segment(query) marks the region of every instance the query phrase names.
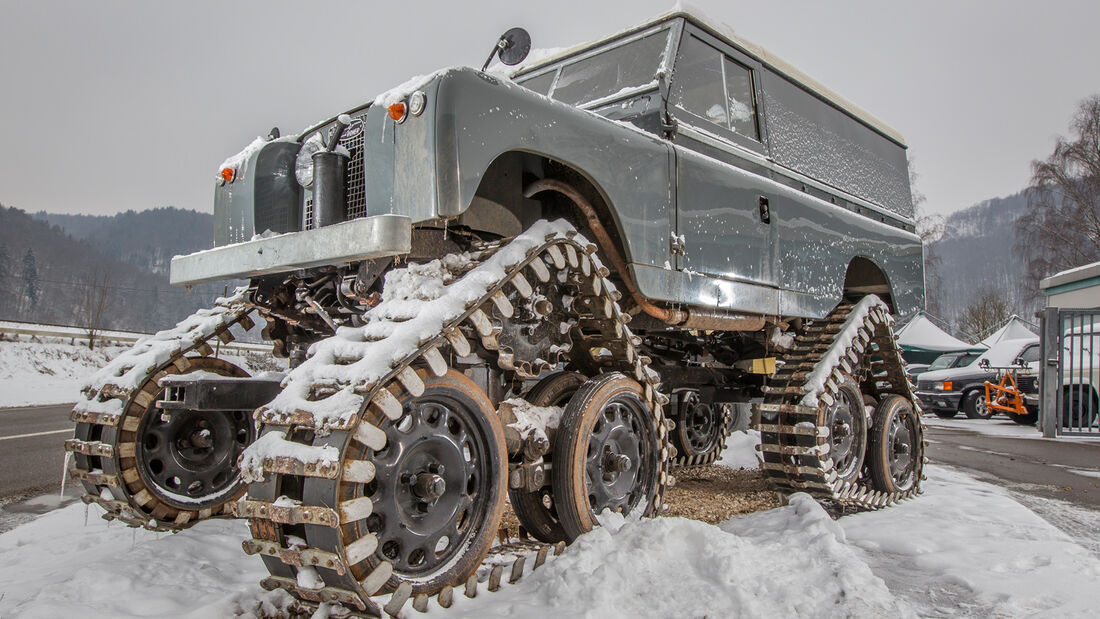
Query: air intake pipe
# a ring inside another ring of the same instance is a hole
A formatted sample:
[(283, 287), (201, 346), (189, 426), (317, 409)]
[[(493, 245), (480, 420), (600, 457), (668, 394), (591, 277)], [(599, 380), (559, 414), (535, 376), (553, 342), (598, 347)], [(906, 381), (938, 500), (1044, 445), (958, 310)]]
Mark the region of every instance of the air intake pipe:
[(350, 116), (343, 114), (338, 117), (330, 138), (324, 149), (318, 151), (312, 155), (313, 169), (312, 199), (315, 227), (319, 228), (344, 221), (346, 209), (346, 175), (348, 159), (348, 152), (337, 148), (344, 131), (352, 121)]

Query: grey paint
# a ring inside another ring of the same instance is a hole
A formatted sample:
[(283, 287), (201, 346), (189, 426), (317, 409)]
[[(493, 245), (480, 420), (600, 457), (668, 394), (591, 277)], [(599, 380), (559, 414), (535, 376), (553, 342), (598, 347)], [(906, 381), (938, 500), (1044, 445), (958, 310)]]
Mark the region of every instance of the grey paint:
[[(882, 269), (890, 282), (897, 311), (903, 314), (923, 306), (923, 276), (920, 239), (903, 228), (912, 222), (879, 215), (888, 224), (860, 214), (845, 193), (819, 183), (804, 183), (766, 158), (767, 152), (752, 154), (719, 135), (704, 143), (679, 136), (671, 141), (624, 121), (618, 122), (544, 97), (508, 81), (466, 67), (445, 71), (423, 87), (429, 103), (424, 114), (395, 124), (380, 107), (365, 112), (365, 155), (367, 163), (367, 215), (402, 214), (414, 224), (459, 216), (469, 207), (489, 165), (504, 153), (518, 151), (539, 154), (563, 163), (586, 175), (612, 207), (612, 222), (624, 241), (624, 251), (642, 294), (652, 300), (749, 312), (821, 317), (839, 301), (846, 268), (855, 257), (866, 257)], [(658, 91), (628, 94), (632, 101), (618, 109), (636, 108), (649, 113)], [(678, 263), (669, 248), (674, 225), (687, 239), (686, 255)], [(757, 200), (762, 195), (770, 199), (771, 224), (759, 222)], [(246, 208), (247, 196), (234, 197), (233, 206)], [(896, 145), (894, 156), (904, 162), (903, 148)], [(767, 124), (768, 105), (758, 111)], [(249, 214), (241, 214), (240, 225), (247, 226)], [(773, 130), (766, 133), (773, 144), (778, 138)]]

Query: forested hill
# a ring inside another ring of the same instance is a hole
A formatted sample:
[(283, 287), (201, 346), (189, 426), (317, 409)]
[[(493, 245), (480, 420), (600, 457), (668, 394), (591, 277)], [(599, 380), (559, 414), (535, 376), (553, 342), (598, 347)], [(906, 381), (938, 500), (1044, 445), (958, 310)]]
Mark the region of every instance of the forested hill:
[(944, 232), (941, 238), (930, 244), (930, 248), (941, 259), (939, 296), (941, 304), (940, 317), (952, 323), (956, 323), (966, 307), (983, 288), (1002, 295), (1016, 313), (1030, 322), (1040, 305), (1026, 294), (1026, 262), (1016, 249), (1015, 221), (1025, 212), (1028, 197), (1024, 191), (1004, 197), (986, 200), (946, 217)]
[(35, 213), (34, 218), (59, 226), (66, 234), (84, 242), (105, 256), (156, 274), (167, 275), (172, 256), (190, 253), (213, 245), (213, 218), (212, 214), (169, 207), (162, 207), (139, 212), (128, 211), (111, 216), (53, 214), (42, 212)]
[(0, 206), (0, 319), (8, 319), (82, 326), (90, 292), (107, 277), (106, 307), (101, 327), (111, 329), (153, 331), (169, 327), (198, 308), (207, 306), (225, 290), (222, 284), (196, 286), (190, 293), (168, 284), (168, 264), (173, 253), (188, 253), (212, 246), (212, 215), (174, 209), (159, 209), (138, 213), (130, 212), (112, 216), (65, 216), (41, 214), (39, 219), (19, 209)]

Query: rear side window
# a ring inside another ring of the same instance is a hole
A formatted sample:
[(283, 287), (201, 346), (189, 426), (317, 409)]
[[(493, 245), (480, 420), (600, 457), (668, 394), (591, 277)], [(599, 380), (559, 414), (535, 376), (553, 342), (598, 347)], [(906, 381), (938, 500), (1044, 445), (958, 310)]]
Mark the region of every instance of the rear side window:
[(672, 104), (689, 113), (702, 118), (740, 135), (759, 140), (756, 104), (751, 69), (737, 62), (694, 36), (686, 36), (679, 46), (671, 96)]

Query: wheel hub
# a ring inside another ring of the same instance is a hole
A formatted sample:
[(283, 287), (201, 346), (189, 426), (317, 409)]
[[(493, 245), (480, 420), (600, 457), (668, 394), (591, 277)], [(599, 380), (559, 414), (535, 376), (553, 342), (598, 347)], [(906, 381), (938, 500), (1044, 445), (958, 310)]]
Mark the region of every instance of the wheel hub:
[(864, 414), (861, 404), (852, 400), (852, 395), (845, 390), (840, 390), (835, 402), (828, 409), (826, 425), (829, 429), (829, 456), (834, 462), (838, 475), (843, 478), (849, 477), (861, 463), (861, 446), (857, 441), (862, 440), (862, 433), (857, 433), (856, 428), (862, 426), (856, 416)]
[(375, 505), (375, 513), (367, 519), (367, 528), (378, 537), (380, 557), (393, 564), (395, 572), (411, 576), (429, 573), (461, 551), (465, 539), (478, 531), (476, 521), (484, 518), (482, 496), (487, 495), (491, 476), (486, 462), (487, 446), (478, 434), (473, 413), (452, 398), (426, 396), (406, 403), (403, 418), (386, 429), (387, 445), (373, 455), (376, 468), (375, 480), (366, 486), (364, 494), (371, 497)]
[(247, 411), (220, 412), (208, 411), (174, 411), (170, 413), (154, 413), (146, 415), (139, 429), (136, 453), (139, 468), (151, 490), (170, 503), (192, 508), (202, 505), (201, 499), (216, 496), (237, 482), (237, 458), (252, 439), (255, 430)]
[(890, 464), (890, 474), (899, 486), (905, 486), (914, 472), (914, 461), (912, 456), (914, 443), (918, 439), (915, 430), (912, 426), (912, 420), (907, 415), (897, 415), (891, 421), (889, 431), (889, 449), (888, 460)]
[(589, 441), (585, 468), (590, 507), (597, 514), (606, 509), (627, 514), (645, 497), (646, 489), (639, 487), (638, 480), (647, 478), (642, 465), (643, 434), (641, 424), (640, 403), (624, 398), (609, 402), (596, 420)]
[(702, 455), (711, 451), (720, 439), (721, 428), (714, 411), (710, 405), (701, 401), (697, 392), (692, 392), (684, 398), (679, 422), (684, 426), (681, 431), (683, 445), (693, 452), (685, 455)]

